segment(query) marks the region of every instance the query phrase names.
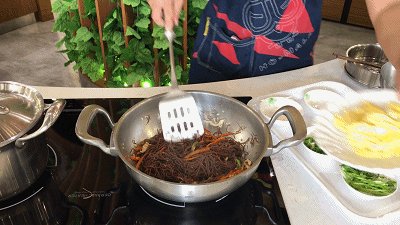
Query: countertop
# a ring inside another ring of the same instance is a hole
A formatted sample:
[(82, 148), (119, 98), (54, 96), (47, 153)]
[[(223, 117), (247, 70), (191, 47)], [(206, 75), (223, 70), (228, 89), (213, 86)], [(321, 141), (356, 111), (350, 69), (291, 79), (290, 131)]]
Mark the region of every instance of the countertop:
[[(377, 222), (375, 221), (366, 222), (361, 218), (350, 214), (337, 205), (337, 204), (313, 179), (300, 164), (293, 157), (288, 148), (271, 157), (282, 194), (291, 224), (372, 224)], [(204, 84), (186, 85), (180, 87), (185, 90), (202, 90), (220, 93), (230, 96), (247, 96), (254, 97), (266, 95), (322, 81), (335, 81), (346, 85), (354, 90), (359, 91), (366, 88), (350, 78), (344, 69), (344, 60), (335, 59), (330, 61), (302, 69), (265, 76), (236, 80)], [(34, 86), (40, 91), (44, 98), (63, 98), (67, 99), (92, 98), (145, 98), (168, 91), (169, 87), (161, 87), (148, 89), (142, 88), (112, 88), (108, 89), (98, 88), (75, 88)], [(400, 220), (396, 218), (394, 223), (389, 224), (398, 224)]]
[[(349, 77), (344, 69), (344, 60), (335, 59), (330, 61), (301, 69), (271, 75), (227, 81), (217, 82), (203, 84), (181, 85), (180, 88), (186, 90), (201, 90), (214, 92), (231, 96), (246, 96), (255, 97), (293, 88), (322, 81), (336, 81), (345, 84), (354, 89), (364, 88)], [(98, 98), (145, 98), (168, 91), (170, 87), (155, 87), (150, 89), (144, 88), (101, 88), (55, 87), (35, 86), (35, 88), (41, 92), (44, 98), (63, 98), (67, 99)]]

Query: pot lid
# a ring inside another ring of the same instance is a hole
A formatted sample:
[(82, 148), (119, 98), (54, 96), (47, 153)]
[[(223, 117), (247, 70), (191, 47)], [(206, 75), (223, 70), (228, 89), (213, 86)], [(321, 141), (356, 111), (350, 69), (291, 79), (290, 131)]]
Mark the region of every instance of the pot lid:
[(40, 93), (31, 87), (14, 82), (0, 82), (0, 148), (14, 141), (29, 131), (37, 122), (41, 117), (44, 107), (44, 102)]

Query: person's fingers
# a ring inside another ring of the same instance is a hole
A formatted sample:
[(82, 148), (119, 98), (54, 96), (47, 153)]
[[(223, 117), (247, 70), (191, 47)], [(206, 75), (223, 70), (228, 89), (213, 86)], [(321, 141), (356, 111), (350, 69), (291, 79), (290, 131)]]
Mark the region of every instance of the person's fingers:
[(396, 80), (396, 89), (399, 95), (399, 99), (400, 97), (400, 70), (397, 70), (396, 75), (395, 82)]
[(158, 0), (147, 0), (148, 4), (149, 4), (152, 11), (152, 18), (155, 23), (160, 26), (164, 26), (165, 25), (164, 22), (162, 9), (162, 5), (160, 4)]
[(175, 7), (174, 0), (164, 0), (164, 5), (163, 9), (164, 15), (165, 29), (168, 30), (173, 30), (174, 24), (174, 9)]
[(179, 21), (180, 13), (184, 3), (184, 0), (175, 0), (174, 5), (175, 3), (174, 8), (174, 22), (176, 26), (179, 25)]

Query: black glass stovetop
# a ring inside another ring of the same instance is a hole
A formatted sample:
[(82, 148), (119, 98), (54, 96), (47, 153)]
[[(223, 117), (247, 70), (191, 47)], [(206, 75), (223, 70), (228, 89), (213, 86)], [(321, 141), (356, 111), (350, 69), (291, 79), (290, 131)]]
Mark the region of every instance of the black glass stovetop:
[[(75, 124), (80, 112), (86, 105), (95, 104), (103, 106), (110, 114), (114, 121), (118, 121), (119, 117), (129, 108), (141, 99), (114, 99), (98, 100), (67, 100), (67, 104), (57, 121), (45, 134), (48, 148), (43, 151), (49, 151), (48, 166), (39, 179), (26, 190), (6, 200), (0, 200), (0, 225), (43, 225), (71, 224), (148, 225), (181, 225), (251, 225), (290, 224), (279, 194), (279, 189), (275, 177), (271, 176), (271, 164), (269, 158), (264, 158), (253, 178), (237, 190), (222, 198), (214, 201), (199, 203), (189, 203), (171, 202), (150, 195), (132, 179), (126, 170), (123, 162), (117, 157), (113, 157), (104, 153), (98, 148), (84, 144), (75, 136)], [(94, 136), (100, 137), (107, 143), (111, 133), (111, 129), (104, 118), (100, 117), (95, 119), (90, 131)], [(238, 98), (246, 103), (250, 98)]]

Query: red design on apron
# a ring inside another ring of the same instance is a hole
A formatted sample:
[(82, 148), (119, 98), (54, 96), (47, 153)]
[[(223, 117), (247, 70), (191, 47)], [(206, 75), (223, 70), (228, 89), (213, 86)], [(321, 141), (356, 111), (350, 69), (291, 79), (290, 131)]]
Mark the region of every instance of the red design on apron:
[(308, 13), (304, 5), (303, 1), (299, 0), (290, 0), (290, 1), (281, 18), (279, 22), (276, 27), (277, 30), (290, 33), (310, 33), (314, 32), (314, 29), (312, 24)]
[(220, 54), (223, 56), (233, 64), (238, 65), (240, 65), (240, 62), (238, 61), (234, 47), (230, 44), (222, 42), (217, 41), (213, 41), (213, 43), (217, 48)]
[(277, 56), (281, 56), (290, 58), (294, 58), (298, 59), (298, 57), (287, 50), (278, 44), (269, 39), (264, 36), (256, 36), (255, 41), (254, 47), (254, 51), (259, 54)]
[(249, 30), (243, 27), (237, 23), (230, 20), (227, 14), (219, 12), (218, 9), (218, 8), (214, 3), (213, 6), (216, 12), (216, 17), (225, 21), (227, 28), (228, 29), (233, 32), (235, 33), (238, 38), (243, 40), (244, 39), (252, 37), (252, 32)]

